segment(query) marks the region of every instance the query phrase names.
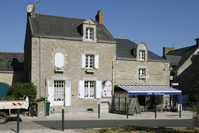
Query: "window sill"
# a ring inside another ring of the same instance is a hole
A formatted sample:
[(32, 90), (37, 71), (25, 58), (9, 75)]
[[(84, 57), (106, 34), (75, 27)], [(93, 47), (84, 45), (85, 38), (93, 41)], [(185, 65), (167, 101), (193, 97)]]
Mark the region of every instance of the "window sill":
[(86, 72), (89, 73), (94, 73), (96, 71), (92, 69), (86, 69)]
[(64, 72), (64, 69), (62, 68), (55, 68), (54, 71), (57, 72)]

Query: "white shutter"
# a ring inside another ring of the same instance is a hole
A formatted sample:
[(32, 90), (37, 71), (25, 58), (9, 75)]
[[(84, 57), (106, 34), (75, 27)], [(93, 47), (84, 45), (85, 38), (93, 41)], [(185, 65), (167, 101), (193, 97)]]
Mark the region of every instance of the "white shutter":
[(82, 99), (84, 98), (84, 80), (80, 80), (79, 83), (79, 89), (78, 87), (79, 91), (78, 89), (79, 93), (79, 98)]
[(101, 81), (96, 81), (96, 98), (101, 98), (101, 94), (102, 86)]
[(85, 54), (82, 54), (81, 61), (82, 59), (82, 68), (85, 68)]
[(71, 106), (71, 80), (65, 80), (65, 106)]
[(99, 55), (95, 55), (95, 61), (94, 59), (95, 63), (95, 69), (99, 69)]
[(60, 68), (64, 67), (64, 55), (61, 53), (56, 53), (55, 56), (55, 67)]
[(54, 81), (52, 80), (48, 80), (48, 101), (50, 102), (50, 106), (54, 106)]

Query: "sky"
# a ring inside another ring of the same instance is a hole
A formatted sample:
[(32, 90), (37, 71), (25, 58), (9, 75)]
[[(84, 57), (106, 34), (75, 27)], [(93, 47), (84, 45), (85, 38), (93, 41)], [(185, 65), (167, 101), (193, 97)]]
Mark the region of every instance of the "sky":
[(199, 0), (41, 0), (36, 4), (36, 0), (2, 0), (0, 6), (0, 52), (24, 52), (24, 44), (26, 27), (27, 17), (27, 13), (26, 9), (29, 3), (35, 4), (35, 13), (69, 17), (86, 19), (90, 18), (94, 20), (98, 10), (101, 10), (104, 16), (104, 24), (109, 31), (112, 35), (114, 37), (126, 38), (136, 43), (144, 42), (147, 46), (149, 50), (162, 57), (163, 47), (174, 47), (174, 49), (178, 49), (184, 47), (190, 46), (196, 44), (195, 39), (199, 37)]

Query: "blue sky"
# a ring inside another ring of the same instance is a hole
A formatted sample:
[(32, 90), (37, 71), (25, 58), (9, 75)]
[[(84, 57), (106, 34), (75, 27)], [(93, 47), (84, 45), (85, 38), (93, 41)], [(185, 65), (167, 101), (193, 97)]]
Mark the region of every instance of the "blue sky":
[[(136, 43), (145, 42), (149, 50), (161, 56), (162, 56), (162, 47), (173, 47), (173, 43), (175, 48), (176, 49), (192, 45), (195, 45), (195, 38), (199, 38), (199, 7), (198, 9), (199, 1), (197, 0), (41, 0), (36, 6), (35, 12), (43, 14), (53, 15), (70, 17), (87, 19), (90, 18), (95, 19), (96, 12), (100, 9), (104, 15), (104, 24), (113, 36), (114, 37), (128, 38), (130, 40)], [(5, 0), (1, 1), (0, 10), (0, 52), (23, 52), (26, 26), (27, 15), (26, 8), (29, 3), (34, 3), (34, 0)]]

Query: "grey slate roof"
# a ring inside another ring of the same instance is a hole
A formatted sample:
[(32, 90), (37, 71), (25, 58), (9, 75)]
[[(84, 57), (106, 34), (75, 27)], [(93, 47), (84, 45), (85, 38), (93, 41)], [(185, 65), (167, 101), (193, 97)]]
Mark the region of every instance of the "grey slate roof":
[(166, 58), (169, 62), (170, 60), (170, 65), (173, 66), (177, 66), (178, 65), (180, 60), (181, 60), (181, 56), (171, 55), (165, 55)]
[[(137, 46), (137, 44), (127, 39), (114, 38), (116, 39), (116, 56), (119, 60), (119, 58), (122, 59), (136, 60), (136, 57), (133, 56), (130, 51), (133, 47)], [(168, 61), (164, 58), (159, 56), (148, 50), (148, 61)]]
[[(29, 17), (29, 21), (30, 21), (32, 35), (38, 36), (55, 37), (65, 38), (82, 39), (82, 37), (81, 32), (80, 32), (78, 27), (82, 24), (82, 22), (86, 20), (87, 19), (82, 19), (65, 17), (55, 16), (39, 14), (35, 14), (35, 17), (34, 15)], [(99, 24), (97, 21), (93, 21), (96, 23), (97, 30), (96, 28), (97, 36), (98, 40), (107, 41), (111, 41), (115, 42), (114, 38), (112, 36), (103, 24)]]
[(178, 70), (190, 56), (197, 50), (197, 46), (196, 45), (192, 45), (194, 46), (191, 46), (179, 49), (173, 50), (168, 52), (167, 55), (180, 56), (181, 56), (181, 58), (178, 64), (179, 65), (175, 67), (172, 71), (173, 72)]
[(23, 53), (12, 53), (0, 52), (0, 72), (22, 72), (24, 71), (23, 67), (24, 55)]

